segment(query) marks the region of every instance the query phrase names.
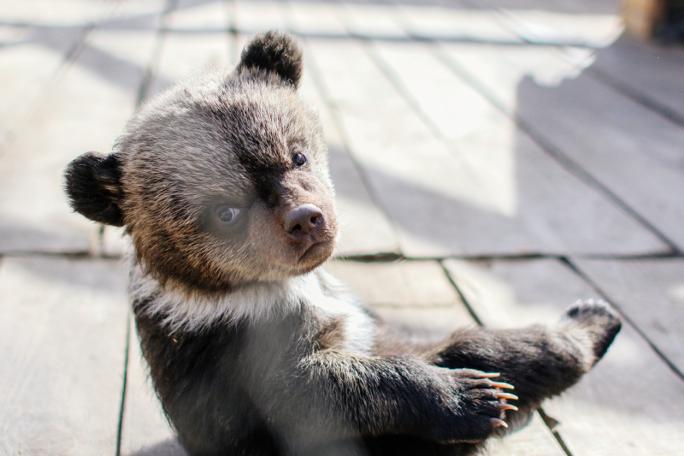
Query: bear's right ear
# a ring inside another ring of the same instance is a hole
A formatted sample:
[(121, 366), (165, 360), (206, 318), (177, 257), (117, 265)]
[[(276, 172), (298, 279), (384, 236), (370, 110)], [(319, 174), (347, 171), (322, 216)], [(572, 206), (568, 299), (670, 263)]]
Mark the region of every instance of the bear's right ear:
[(115, 153), (106, 157), (90, 152), (78, 157), (69, 164), (65, 172), (66, 186), (66, 191), (73, 209), (91, 220), (110, 225), (120, 226), (124, 224), (123, 216), (120, 206), (123, 196), (123, 190), (121, 182), (121, 163)]

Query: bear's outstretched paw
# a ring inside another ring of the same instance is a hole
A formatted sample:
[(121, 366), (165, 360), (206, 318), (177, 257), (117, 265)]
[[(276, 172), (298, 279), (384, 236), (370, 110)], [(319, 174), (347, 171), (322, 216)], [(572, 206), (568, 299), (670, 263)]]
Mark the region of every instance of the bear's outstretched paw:
[(506, 412), (519, 410), (516, 406), (507, 402), (511, 400), (517, 400), (518, 396), (505, 391), (514, 389), (514, 385), (493, 380), (500, 375), (496, 373), (489, 373), (472, 369), (453, 369), (448, 373), (452, 381), (457, 403), (455, 426), (458, 435), (448, 440), (452, 442), (476, 442), (481, 441), (490, 436), (495, 430), (508, 428), (508, 424), (504, 421)]
[(587, 299), (578, 301), (566, 310), (562, 322), (568, 334), (583, 345), (588, 345), (591, 350), (589, 366), (590, 368), (603, 357), (621, 328), (621, 319), (613, 308), (603, 300), (597, 299)]

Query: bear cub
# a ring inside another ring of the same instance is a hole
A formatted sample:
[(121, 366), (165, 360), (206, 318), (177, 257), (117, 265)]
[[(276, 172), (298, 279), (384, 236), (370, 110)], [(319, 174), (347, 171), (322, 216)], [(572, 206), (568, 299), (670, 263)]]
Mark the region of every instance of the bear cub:
[(464, 455), (478, 451), (489, 436), (504, 434), (510, 421), (523, 421), (546, 398), (557, 395), (578, 381), (605, 353), (621, 326), (615, 312), (602, 302), (586, 301), (571, 307), (556, 325), (507, 330), (475, 329), (459, 330), (438, 344), (414, 346), (343, 290), (339, 283), (319, 267), (332, 255), (337, 232), (333, 188), (327, 168), (326, 147), (316, 115), (298, 98), (297, 89), (302, 73), (302, 52), (291, 37), (271, 31), (250, 41), (233, 73), (210, 75), (178, 86), (149, 102), (130, 122), (111, 154), (86, 153), (70, 163), (66, 171), (66, 190), (73, 209), (96, 222), (124, 227), (132, 242), (130, 297), (142, 351), (162, 407), (185, 449), (192, 455), (343, 455), (426, 454)]

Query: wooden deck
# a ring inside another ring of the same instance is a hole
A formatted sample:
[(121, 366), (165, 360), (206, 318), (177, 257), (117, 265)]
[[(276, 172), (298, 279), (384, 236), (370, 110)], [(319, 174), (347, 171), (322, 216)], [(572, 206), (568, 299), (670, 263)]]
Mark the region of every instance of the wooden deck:
[(136, 107), (177, 79), (212, 66), (234, 65), (244, 43), (255, 33), (274, 28), (296, 32), (305, 48), (306, 70), (301, 95), (318, 108), (327, 133), (343, 233), (333, 270), (388, 319), (437, 336), (463, 325), (513, 326), (554, 320), (576, 298), (600, 296), (617, 306), (627, 324), (605, 360), (572, 391), (546, 404), (527, 428), (491, 446), (490, 455), (682, 455), (684, 449), (684, 50), (641, 44), (622, 35), (617, 0), (143, 0), (26, 0), (5, 3), (0, 13), (0, 371), (0, 455), (183, 455), (151, 394), (128, 312), (120, 232), (95, 226), (69, 210), (62, 189), (62, 169), (71, 158), (88, 150), (107, 151)]

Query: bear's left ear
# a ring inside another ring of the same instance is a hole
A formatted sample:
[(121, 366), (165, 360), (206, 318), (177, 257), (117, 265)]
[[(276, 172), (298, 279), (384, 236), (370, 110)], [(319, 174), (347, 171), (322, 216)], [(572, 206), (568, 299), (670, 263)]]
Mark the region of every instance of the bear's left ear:
[(123, 196), (123, 190), (121, 182), (121, 163), (116, 154), (111, 154), (106, 157), (90, 152), (80, 156), (69, 163), (65, 172), (66, 183), (65, 188), (73, 209), (91, 220), (106, 224), (117, 226), (122, 226), (124, 222), (121, 207), (121, 203)]
[(284, 81), (290, 83), (296, 88), (299, 84), (302, 72), (302, 54), (301, 50), (293, 38), (289, 35), (274, 31), (270, 31), (264, 34), (256, 36), (243, 51), (237, 69), (238, 73), (244, 73), (249, 70), (259, 72), (274, 73)]

